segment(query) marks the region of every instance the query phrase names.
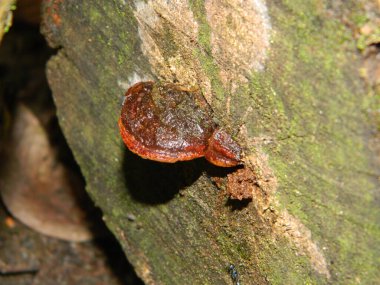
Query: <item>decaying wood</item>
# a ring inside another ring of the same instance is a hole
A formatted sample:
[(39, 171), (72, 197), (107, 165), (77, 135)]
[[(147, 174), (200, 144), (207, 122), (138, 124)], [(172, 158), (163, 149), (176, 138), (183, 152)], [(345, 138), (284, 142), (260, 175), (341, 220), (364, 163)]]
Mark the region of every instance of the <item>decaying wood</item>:
[[(344, 284), (351, 283), (372, 284), (379, 280), (379, 219), (379, 168), (374, 158), (379, 155), (368, 145), (373, 126), (368, 106), (374, 104), (373, 89), (360, 78), (361, 58), (356, 45), (361, 36), (357, 31), (363, 23), (356, 19), (375, 20), (376, 1), (352, 1), (325, 6), (316, 1), (226, 1), (134, 1), (89, 1), (85, 3), (58, 0), (45, 2), (43, 31), (51, 45), (59, 48), (57, 55), (50, 60), (47, 71), (63, 130), (86, 179), (88, 192), (103, 212), (106, 223), (115, 234), (136, 271), (147, 284), (229, 284), (233, 282), (228, 270), (230, 263), (238, 271), (241, 284)], [(141, 159), (125, 148), (118, 132), (117, 121), (123, 94), (132, 83), (145, 80), (162, 80), (200, 88), (222, 124), (229, 128), (245, 150), (245, 169), (243, 177), (233, 177), (240, 172), (216, 168), (203, 160), (172, 164), (163, 164)], [(228, 198), (227, 191), (253, 189), (253, 199), (239, 202)]]

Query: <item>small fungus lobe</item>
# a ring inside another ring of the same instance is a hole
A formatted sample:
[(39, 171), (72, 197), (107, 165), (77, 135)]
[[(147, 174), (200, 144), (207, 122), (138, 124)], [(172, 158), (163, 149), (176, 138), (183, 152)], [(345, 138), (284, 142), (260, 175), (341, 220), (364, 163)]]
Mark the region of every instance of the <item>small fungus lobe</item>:
[(170, 83), (155, 83), (151, 81), (137, 83), (127, 90), (118, 123), (121, 135), (126, 146), (140, 157), (157, 161), (170, 163), (195, 159), (203, 156), (209, 161), (217, 166), (226, 167), (237, 166), (241, 161), (241, 148), (232, 138), (229, 134), (222, 129), (214, 122), (211, 109), (199, 90), (188, 90), (178, 85)]

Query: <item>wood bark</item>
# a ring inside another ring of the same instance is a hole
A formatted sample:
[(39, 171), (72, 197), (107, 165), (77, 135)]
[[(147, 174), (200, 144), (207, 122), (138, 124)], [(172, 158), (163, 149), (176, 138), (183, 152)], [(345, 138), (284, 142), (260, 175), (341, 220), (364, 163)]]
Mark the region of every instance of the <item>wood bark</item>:
[[(357, 31), (373, 20), (377, 2), (365, 1), (326, 2), (316, 1), (150, 1), (57, 1), (45, 1), (43, 32), (50, 44), (59, 50), (48, 64), (47, 71), (62, 128), (85, 177), (89, 194), (103, 213), (105, 222), (120, 242), (128, 258), (146, 284), (238, 284), (227, 268), (232, 264), (238, 273), (241, 284), (374, 284), (379, 282), (380, 235), (379, 192), (379, 152), (371, 146), (375, 140), (373, 111), (377, 92), (360, 75), (363, 60), (356, 43), (366, 38)], [(123, 95), (131, 84), (145, 80), (160, 80), (200, 88), (213, 109), (216, 118), (244, 148), (244, 171), (221, 169), (213, 166), (202, 159), (182, 163), (166, 164), (144, 160), (129, 152), (122, 143), (117, 124)], [(239, 186), (252, 191), (253, 199), (239, 202), (228, 198), (227, 191), (239, 190)]]

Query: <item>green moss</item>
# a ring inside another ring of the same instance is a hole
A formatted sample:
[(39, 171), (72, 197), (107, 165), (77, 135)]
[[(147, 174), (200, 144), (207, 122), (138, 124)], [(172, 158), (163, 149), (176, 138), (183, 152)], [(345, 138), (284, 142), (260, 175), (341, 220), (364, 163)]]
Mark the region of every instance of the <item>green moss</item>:
[[(274, 242), (267, 241), (266, 246), (262, 245), (264, 249), (265, 254), (261, 253), (258, 253), (259, 262), (258, 263), (262, 272), (268, 278), (266, 278), (269, 284), (279, 284), (277, 285), (286, 284), (322, 284), (318, 277), (316, 278), (309, 274), (313, 271), (308, 265), (307, 256), (299, 257), (291, 262), (284, 264), (284, 260), (288, 260), (289, 256), (293, 256), (296, 249), (290, 248), (286, 239), (281, 239)], [(271, 256), (276, 256), (276, 258), (271, 258)], [(270, 256), (266, 254), (270, 252)], [(276, 268), (276, 270), (272, 269)]]
[(125, 62), (125, 57), (122, 55), (118, 55), (118, 64), (121, 65)]
[[(304, 223), (313, 233), (313, 238), (320, 246), (336, 244), (336, 248), (325, 252), (327, 260), (341, 260), (340, 266), (331, 266), (333, 271), (342, 276), (354, 276), (364, 283), (373, 283), (376, 270), (374, 265), (379, 259), (379, 250), (374, 255), (372, 245), (380, 240), (379, 227), (375, 225), (380, 216), (378, 211), (374, 210), (375, 202), (372, 190), (375, 186), (359, 170), (370, 169), (369, 157), (365, 157), (366, 149), (364, 137), (357, 132), (367, 125), (364, 111), (370, 98), (366, 97), (365, 89), (360, 84), (358, 73), (353, 64), (352, 54), (356, 53), (353, 39), (348, 37), (350, 31), (341, 23), (322, 14), (310, 2), (306, 4), (302, 1), (286, 1), (281, 3), (287, 7), (288, 11), (275, 5), (271, 6), (271, 14), (277, 15), (272, 24), (276, 30), (272, 39), (273, 43), (271, 56), (268, 62), (265, 74), (256, 74), (252, 79), (251, 84), (254, 112), (250, 117), (248, 124), (252, 132), (256, 134), (264, 133), (275, 139), (275, 145), (267, 147), (271, 164), (279, 181), (278, 198), (282, 204), (279, 210), (285, 208)], [(291, 273), (282, 272), (280, 263), (261, 270), (270, 270), (270, 275), (290, 279)], [(371, 228), (371, 236), (364, 233), (362, 227)], [(345, 284), (348, 280), (344, 277), (336, 284)], [(356, 11), (355, 22), (361, 20)], [(365, 269), (359, 264), (366, 264)], [(302, 267), (308, 262), (306, 258)], [(312, 283), (317, 281), (308, 279)]]
[(368, 18), (366, 14), (362, 13), (356, 13), (355, 15), (355, 12), (351, 18), (356, 26), (361, 26), (365, 24), (368, 20)]
[(216, 100), (215, 105), (216, 110), (221, 109), (221, 106), (225, 105), (226, 94), (226, 90), (224, 89), (219, 76), (220, 71), (212, 56), (211, 49), (211, 32), (210, 27), (206, 18), (206, 13), (203, 0), (196, 0), (194, 1), (190, 1), (190, 7), (199, 26), (198, 39), (199, 44), (199, 48), (194, 50), (195, 55), (199, 60), (208, 78), (210, 79), (213, 92)]
[[(367, 47), (370, 45), (379, 43), (380, 41), (380, 27), (378, 27), (376, 28), (368, 34), (360, 34), (360, 35), (357, 41), (357, 48), (362, 51)], [(373, 25), (376, 25), (374, 22)]]
[(92, 23), (97, 24), (100, 20), (101, 22), (102, 16), (100, 12), (97, 8), (97, 7), (91, 5), (89, 8), (88, 12), (89, 16), (89, 19)]

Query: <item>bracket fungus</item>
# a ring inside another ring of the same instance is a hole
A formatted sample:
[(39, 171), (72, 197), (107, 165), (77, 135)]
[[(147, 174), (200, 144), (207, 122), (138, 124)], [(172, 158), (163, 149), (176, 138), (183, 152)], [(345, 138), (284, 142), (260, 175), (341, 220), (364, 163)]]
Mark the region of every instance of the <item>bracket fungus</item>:
[(212, 110), (199, 90), (189, 90), (179, 85), (171, 83), (157, 83), (148, 81), (137, 83), (129, 88), (126, 93), (118, 123), (121, 135), (126, 146), (133, 152), (143, 158), (163, 162), (171, 163), (203, 157), (215, 165), (223, 167), (232, 167), (241, 163), (241, 148), (226, 131), (219, 127), (213, 119)]

